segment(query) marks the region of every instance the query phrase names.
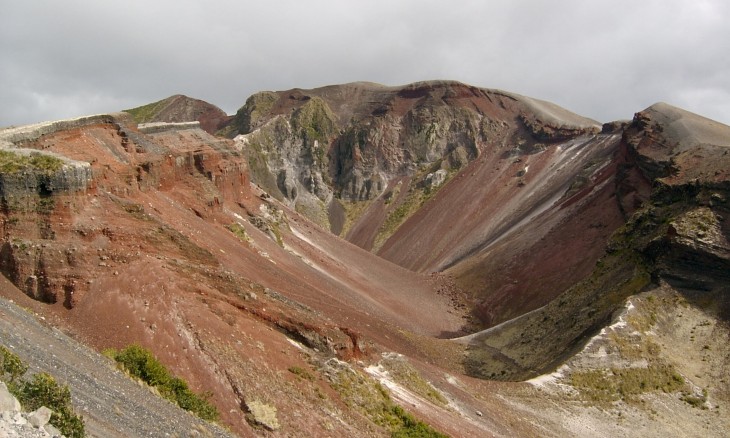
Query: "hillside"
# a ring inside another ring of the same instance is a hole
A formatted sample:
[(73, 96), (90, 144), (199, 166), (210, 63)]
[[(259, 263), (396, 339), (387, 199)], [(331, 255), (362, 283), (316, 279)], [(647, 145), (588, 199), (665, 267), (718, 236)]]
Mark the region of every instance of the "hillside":
[[(368, 83), (254, 94), (215, 137), (190, 113), (147, 128), (123, 112), (0, 131), (0, 188), (3, 237), (0, 270), (12, 285), (1, 292), (96, 350), (139, 342), (199, 392), (210, 392), (225, 425), (240, 436), (386, 436), (409, 426), (397, 405), (450, 436), (661, 436), (665, 434), (720, 436), (728, 425), (729, 386), (722, 376), (730, 360), (723, 338), (728, 334), (730, 127), (661, 103), (637, 113), (631, 121), (601, 125), (544, 101), (444, 80), (391, 88)], [(688, 357), (701, 354), (704, 364)]]
[(165, 99), (139, 107), (124, 110), (131, 115), (135, 122), (139, 124), (154, 123), (176, 123), (198, 121), (202, 129), (209, 133), (214, 133), (229, 123), (230, 118), (224, 111), (217, 107), (204, 101), (198, 99), (194, 99), (183, 95), (175, 95)]
[[(393, 87), (356, 83), (315, 89), (257, 93), (240, 109), (227, 129), (247, 157), (253, 181), (279, 200), (351, 242), (412, 271), (426, 273), (447, 271), (464, 293), (480, 324), (491, 326), (544, 305), (579, 278), (586, 276), (601, 254), (610, 234), (626, 220), (619, 204), (612, 199), (618, 162), (615, 158), (621, 136), (620, 125), (606, 127), (546, 102), (497, 90), (483, 89), (456, 82), (436, 81)], [(561, 254), (554, 258), (556, 246)], [(544, 262), (555, 258), (559, 263)]]

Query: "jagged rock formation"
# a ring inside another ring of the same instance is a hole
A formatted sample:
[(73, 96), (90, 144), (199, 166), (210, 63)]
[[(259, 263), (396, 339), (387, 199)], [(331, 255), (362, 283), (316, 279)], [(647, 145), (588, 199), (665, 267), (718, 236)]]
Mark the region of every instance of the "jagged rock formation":
[[(217, 190), (216, 196), (203, 197), (209, 209), (219, 208), (224, 196), (235, 201), (247, 183), (246, 164), (232, 157), (223, 161), (217, 150), (222, 141), (207, 136), (207, 144), (195, 145), (195, 149), (172, 150), (148, 140), (139, 133), (125, 114), (91, 117), (9, 130), (0, 133), (0, 138), (13, 142), (14, 147), (3, 149), (8, 154), (50, 157), (44, 163), (45, 167), (31, 166), (2, 174), (0, 186), (3, 210), (3, 231), (6, 236), (13, 235), (13, 240), (3, 242), (0, 254), (2, 272), (29, 295), (50, 303), (61, 302), (70, 309), (90, 286), (75, 272), (88, 263), (68, 237), (76, 235), (85, 236), (99, 230), (95, 225), (72, 227), (74, 212), (85, 207), (93, 196), (100, 191), (122, 196), (177, 184), (181, 175), (193, 172), (203, 174)], [(104, 148), (100, 151), (73, 147), (70, 140), (80, 136), (80, 140), (92, 140)], [(187, 133), (202, 142), (201, 131)], [(125, 180), (123, 185), (118, 184), (118, 179)], [(165, 132), (157, 134), (164, 138)]]
[[(369, 83), (356, 83), (310, 90), (296, 89), (279, 93), (266, 92), (253, 95), (238, 112), (225, 132), (230, 137), (240, 134), (237, 139), (251, 164), (253, 180), (274, 196), (303, 211), (308, 217), (340, 234), (345, 231), (342, 207), (391, 195), (393, 191), (423, 185), (426, 177), (440, 169), (452, 175), (477, 157), (485, 149), (507, 141), (525, 149), (543, 147), (527, 140), (551, 141), (599, 131), (598, 123), (568, 112), (551, 104), (496, 90), (485, 90), (459, 83), (442, 81), (417, 83), (402, 87), (386, 87)], [(358, 231), (357, 225), (350, 224), (354, 229), (347, 234), (348, 239), (367, 249), (374, 247), (375, 233)], [(368, 217), (369, 227), (377, 231), (385, 219), (382, 211), (378, 217)]]

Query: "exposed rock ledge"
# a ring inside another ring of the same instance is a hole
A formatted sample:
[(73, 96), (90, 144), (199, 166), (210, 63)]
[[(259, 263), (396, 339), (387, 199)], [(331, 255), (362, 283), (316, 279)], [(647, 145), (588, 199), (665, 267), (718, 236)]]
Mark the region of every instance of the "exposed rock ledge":
[(17, 127), (12, 127), (0, 130), (0, 148), (6, 147), (17, 146), (21, 143), (36, 140), (42, 136), (60, 131), (98, 124), (109, 124), (132, 123), (129, 115), (125, 113), (113, 113), (111, 114), (102, 114), (49, 122), (45, 122)]
[(200, 129), (201, 125), (199, 121), (193, 121), (191, 122), (164, 122), (144, 123), (138, 125), (138, 130), (143, 133), (148, 134), (161, 132), (171, 130), (194, 129)]
[(57, 170), (49, 171), (36, 171), (32, 169), (23, 169), (17, 172), (0, 174), (0, 196), (4, 197), (10, 194), (31, 193), (46, 193), (59, 191), (76, 192), (86, 190), (90, 185), (92, 178), (92, 172), (90, 164), (86, 162), (73, 160), (58, 154), (42, 150), (31, 149), (23, 147), (26, 143), (34, 141), (45, 135), (61, 131), (98, 124), (111, 124), (122, 130), (124, 125), (133, 123), (126, 113), (115, 113), (88, 116), (70, 119), (9, 128), (0, 130), (0, 150), (5, 150), (21, 156), (28, 156), (35, 154), (51, 157), (61, 161), (62, 165)]

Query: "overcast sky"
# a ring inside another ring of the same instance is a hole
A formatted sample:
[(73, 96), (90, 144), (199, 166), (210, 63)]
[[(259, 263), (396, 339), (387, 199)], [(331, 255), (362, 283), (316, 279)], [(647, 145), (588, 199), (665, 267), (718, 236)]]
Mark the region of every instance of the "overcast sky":
[(232, 114), (256, 91), (307, 88), (362, 80), (394, 86), (429, 79), (451, 79), (486, 88), (498, 88), (553, 102), (568, 109), (603, 122), (631, 118), (635, 112), (661, 100), (730, 125), (730, 2), (725, 0), (497, 1), (435, 1), (415, 0), (323, 1), (319, 0), (199, 1), (163, 0), (72, 1), (0, 0), (0, 127), (114, 111), (149, 103), (179, 93), (209, 101)]

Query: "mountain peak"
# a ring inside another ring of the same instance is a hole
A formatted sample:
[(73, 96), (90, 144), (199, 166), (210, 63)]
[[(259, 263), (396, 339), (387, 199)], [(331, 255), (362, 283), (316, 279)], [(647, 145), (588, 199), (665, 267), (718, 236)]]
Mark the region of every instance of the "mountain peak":
[(230, 118), (224, 111), (217, 107), (204, 101), (186, 96), (181, 94), (177, 94), (156, 102), (130, 109), (124, 111), (132, 115), (133, 119), (138, 123), (149, 123), (158, 122), (175, 123), (195, 121), (199, 121), (203, 129), (209, 133), (213, 133), (217, 131), (227, 124)]

